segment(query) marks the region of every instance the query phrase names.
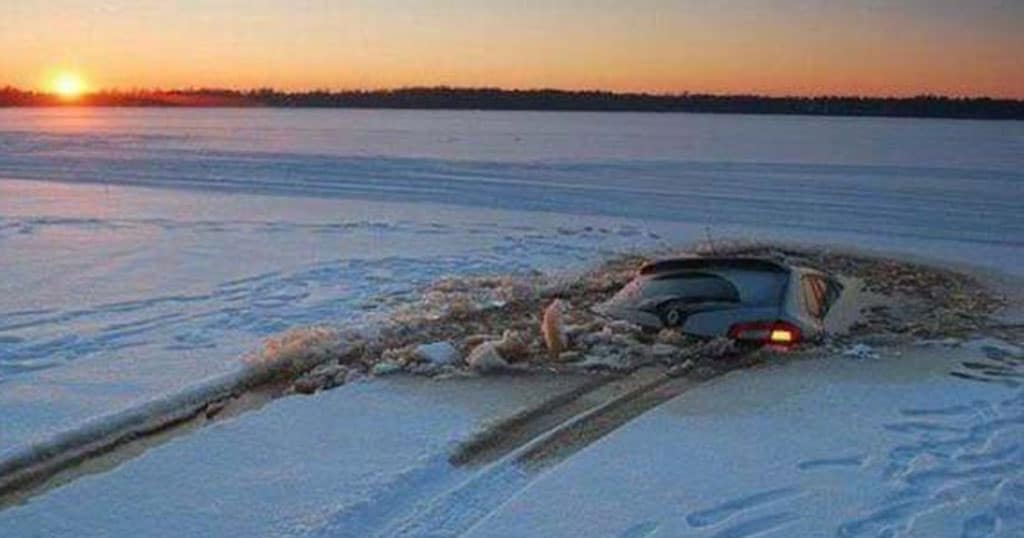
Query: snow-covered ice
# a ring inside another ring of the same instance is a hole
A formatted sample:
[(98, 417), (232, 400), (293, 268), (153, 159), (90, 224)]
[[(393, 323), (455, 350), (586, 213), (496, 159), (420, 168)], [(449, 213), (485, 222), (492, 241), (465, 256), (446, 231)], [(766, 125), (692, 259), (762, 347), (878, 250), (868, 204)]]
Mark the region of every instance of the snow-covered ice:
[(1021, 536), (1024, 532), (1024, 394), (1019, 383), (969, 381), (949, 374), (966, 370), (962, 362), (987, 362), (980, 345), (956, 349), (923, 349), (876, 361), (819, 360), (734, 372), (674, 399), (583, 450), (579, 455), (524, 484), (466, 535), (478, 537), (517, 536), (839, 536)]
[(449, 380), (442, 391), (430, 380), (389, 378), (371, 383), (354, 383), (309, 397), (284, 398), (261, 410), (170, 441), (104, 474), (85, 476), (66, 486), (0, 512), (2, 536), (168, 536), (298, 536), (313, 533), (360, 536), (422, 500), (419, 495), (428, 495), (462, 481), (470, 472), (447, 464), (451, 448), (487, 423), (508, 416), (579, 383), (580, 379), (547, 378)]
[[(88, 476), (0, 513), (0, 523), (11, 536), (117, 535), (314, 536), (741, 536), (957, 536), (989, 530), (992, 536), (1015, 536), (1024, 530), (1024, 390), (1017, 381), (1024, 358), (1019, 349), (989, 341), (955, 346), (925, 346), (896, 350), (877, 361), (851, 361), (831, 356), (735, 372), (685, 392), (553, 466), (530, 471), (503, 460), (484, 467), (451, 465), (448, 458), (454, 445), (485, 424), (573, 388), (580, 380), (557, 377), (484, 378), (444, 382), (396, 378), (349, 385), (309, 397), (285, 398), (261, 410), (174, 440), (103, 474)], [(987, 382), (951, 374), (978, 372), (978, 363), (988, 364)], [(1016, 363), (1016, 374), (999, 367)]]
[(263, 339), (295, 327), (353, 322), (381, 315), (405, 294), (448, 274), (524, 272), (533, 269), (558, 270), (601, 257), (604, 252), (659, 245), (662, 240), (623, 220), (594, 219), (595, 226), (538, 213), (524, 223), (522, 214), (438, 205), (203, 193), (0, 180), (0, 215), (17, 226), (0, 229), (0, 311), (0, 415), (0, 456), (68, 429), (179, 391), (200, 380), (237, 371), (240, 356), (258, 347)]
[[(1024, 123), (1008, 122), (693, 115), (371, 111), (192, 110), (0, 110), (0, 459), (46, 440), (238, 371), (241, 357), (266, 338), (295, 327), (347, 324), (383, 315), (411, 291), (448, 274), (496, 274), (573, 269), (623, 250), (645, 250), (713, 236), (805, 241), (890, 251), (1024, 275)], [(290, 412), (300, 422), (312, 409), (280, 401), (252, 415)], [(878, 368), (876, 361), (847, 361), (847, 368)], [(253, 432), (244, 448), (255, 451), (265, 439)], [(28, 526), (32, 507), (17, 516)], [(70, 487), (105, 478), (85, 477)]]

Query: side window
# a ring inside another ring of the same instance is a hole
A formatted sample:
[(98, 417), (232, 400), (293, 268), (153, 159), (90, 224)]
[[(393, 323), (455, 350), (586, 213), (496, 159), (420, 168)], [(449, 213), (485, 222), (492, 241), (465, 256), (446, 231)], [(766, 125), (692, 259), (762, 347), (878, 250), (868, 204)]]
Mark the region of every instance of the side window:
[(801, 293), (805, 307), (810, 315), (816, 318), (820, 319), (824, 318), (827, 312), (829, 304), (827, 295), (828, 291), (826, 282), (821, 277), (810, 275), (802, 277)]

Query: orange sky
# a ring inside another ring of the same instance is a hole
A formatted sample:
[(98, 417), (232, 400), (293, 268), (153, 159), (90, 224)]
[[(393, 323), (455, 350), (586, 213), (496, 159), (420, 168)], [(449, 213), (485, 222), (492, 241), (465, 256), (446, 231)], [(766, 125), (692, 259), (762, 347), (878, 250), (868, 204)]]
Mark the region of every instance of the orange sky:
[(264, 86), (286, 89), (398, 87), (412, 85), (595, 88), (624, 91), (795, 94), (849, 94), (902, 95), (930, 93), (1024, 98), (1024, 2), (1009, 0), (899, 0), (720, 0), (713, 2), (678, 0), (432, 0), (176, 0), (2, 0), (0, 14), (0, 84), (47, 91), (60, 70), (81, 73), (92, 89), (206, 86), (244, 88)]

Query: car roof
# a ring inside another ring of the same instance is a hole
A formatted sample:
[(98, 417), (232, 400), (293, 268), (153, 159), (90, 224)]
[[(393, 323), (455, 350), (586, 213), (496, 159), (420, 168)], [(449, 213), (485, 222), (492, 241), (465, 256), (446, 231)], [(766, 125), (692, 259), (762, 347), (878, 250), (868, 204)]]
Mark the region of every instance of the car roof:
[(732, 269), (778, 273), (787, 273), (791, 271), (791, 267), (778, 261), (766, 258), (748, 257), (693, 257), (691, 258), (675, 258), (658, 260), (644, 264), (639, 271), (639, 275), (651, 275), (668, 272), (695, 270)]

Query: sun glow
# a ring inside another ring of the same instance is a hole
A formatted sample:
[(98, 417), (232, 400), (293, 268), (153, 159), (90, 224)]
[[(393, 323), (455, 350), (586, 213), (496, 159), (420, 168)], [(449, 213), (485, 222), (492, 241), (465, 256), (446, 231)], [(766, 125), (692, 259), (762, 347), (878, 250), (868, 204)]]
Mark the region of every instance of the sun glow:
[(84, 79), (80, 76), (71, 72), (62, 72), (55, 77), (52, 84), (52, 88), (54, 92), (63, 99), (72, 100), (79, 98), (87, 89)]

